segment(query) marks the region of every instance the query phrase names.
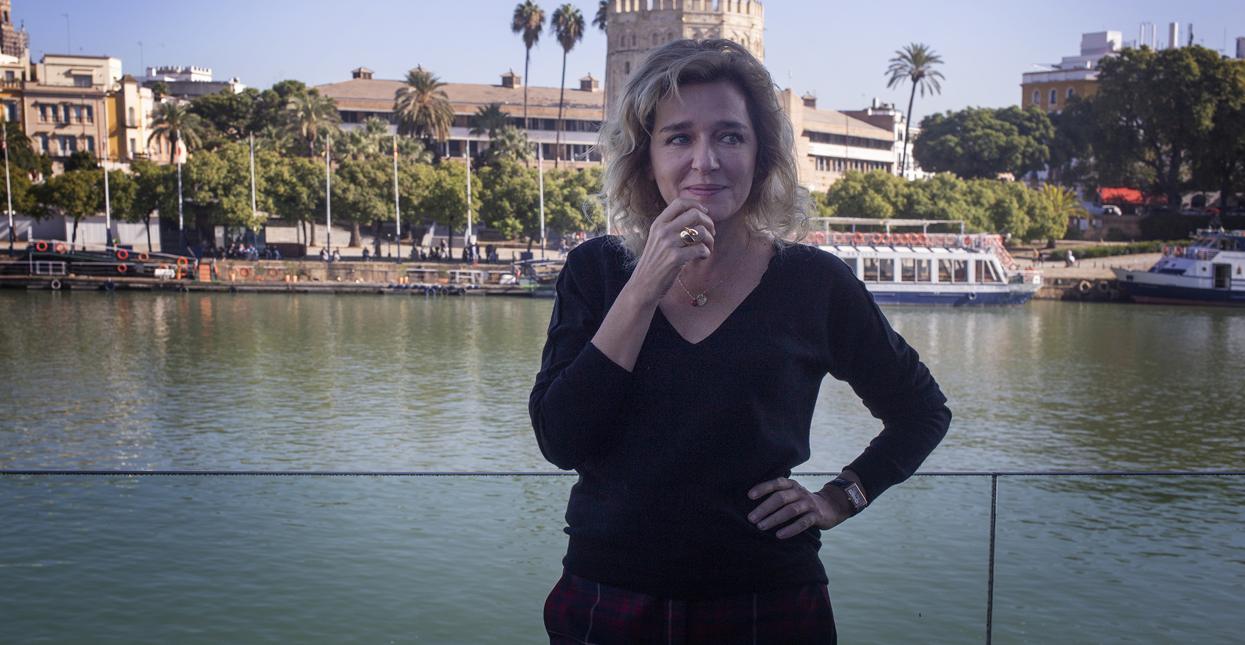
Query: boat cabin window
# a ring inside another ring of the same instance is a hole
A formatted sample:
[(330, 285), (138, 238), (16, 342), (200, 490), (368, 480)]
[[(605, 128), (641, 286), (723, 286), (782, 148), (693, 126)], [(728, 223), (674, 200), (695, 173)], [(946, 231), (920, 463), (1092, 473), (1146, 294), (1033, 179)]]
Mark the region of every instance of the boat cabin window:
[(863, 273), (862, 280), (868, 282), (894, 282), (895, 270), (894, 259), (890, 258), (883, 259), (866, 257), (862, 259), (863, 267)]
[(938, 259), (938, 278), (940, 283), (963, 283), (967, 282), (967, 260), (949, 259)]
[(918, 282), (923, 282), (927, 283), (931, 282), (930, 260), (926, 259), (906, 258), (900, 259), (902, 281), (907, 283)]
[(993, 263), (987, 260), (976, 260), (975, 270), (977, 283), (1002, 283), (1001, 275), (999, 276)]

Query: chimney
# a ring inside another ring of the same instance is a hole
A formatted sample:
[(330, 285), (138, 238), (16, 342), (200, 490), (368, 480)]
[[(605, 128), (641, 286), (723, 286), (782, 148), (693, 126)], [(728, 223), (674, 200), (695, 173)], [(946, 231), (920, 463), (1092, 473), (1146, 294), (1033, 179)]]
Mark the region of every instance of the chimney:
[(816, 109), (816, 96), (810, 92), (806, 92), (801, 98), (804, 108)]
[(593, 92), (599, 91), (599, 81), (590, 74), (580, 79), (580, 85), (579, 89), (582, 91)]
[(506, 73), (501, 76), (501, 86), (505, 88), (513, 89), (522, 88), (522, 77), (518, 75), (511, 69)]
[(352, 79), (361, 80), (372, 80), (374, 71), (365, 67), (360, 67), (351, 71)]
[(1180, 47), (1179, 40), (1179, 22), (1173, 22), (1169, 24), (1169, 49), (1175, 49)]

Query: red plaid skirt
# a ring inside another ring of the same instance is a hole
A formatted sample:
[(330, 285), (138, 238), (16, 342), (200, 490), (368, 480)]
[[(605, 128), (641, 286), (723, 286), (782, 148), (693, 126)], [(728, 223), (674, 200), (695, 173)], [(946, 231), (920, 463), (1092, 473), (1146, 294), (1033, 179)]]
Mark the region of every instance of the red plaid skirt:
[(838, 642), (827, 585), (819, 584), (705, 600), (681, 600), (658, 597), (609, 586), (564, 573), (547, 598), (544, 608), (544, 620), (551, 644), (674, 643), (776, 643), (788, 645)]

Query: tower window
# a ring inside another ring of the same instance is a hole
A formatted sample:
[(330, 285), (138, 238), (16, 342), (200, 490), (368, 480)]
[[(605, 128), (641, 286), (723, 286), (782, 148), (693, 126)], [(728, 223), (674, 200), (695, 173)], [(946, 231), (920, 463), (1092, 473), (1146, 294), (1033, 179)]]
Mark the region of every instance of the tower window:
[(1051, 89), (1049, 93), (1049, 105), (1053, 106), (1058, 104), (1058, 94), (1057, 89)]
[(1040, 90), (1034, 90), (1032, 94), (1032, 103), (1035, 105), (1040, 105), (1041, 103), (1040, 94)]

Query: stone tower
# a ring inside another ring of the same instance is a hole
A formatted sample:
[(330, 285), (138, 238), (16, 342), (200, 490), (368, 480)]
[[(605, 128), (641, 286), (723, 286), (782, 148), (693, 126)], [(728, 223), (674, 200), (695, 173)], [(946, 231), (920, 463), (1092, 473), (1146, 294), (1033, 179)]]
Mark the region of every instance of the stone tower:
[(611, 117), (630, 76), (640, 65), (651, 50), (673, 40), (687, 38), (692, 39), (725, 38), (740, 43), (759, 59), (764, 60), (763, 28), (764, 18), (762, 3), (758, 0), (610, 0), (607, 17), (606, 106)]
[(20, 59), (25, 58), (28, 47), (28, 33), (24, 30), (20, 30), (14, 26), (12, 19), (11, 0), (0, 0), (0, 53), (16, 57)]

